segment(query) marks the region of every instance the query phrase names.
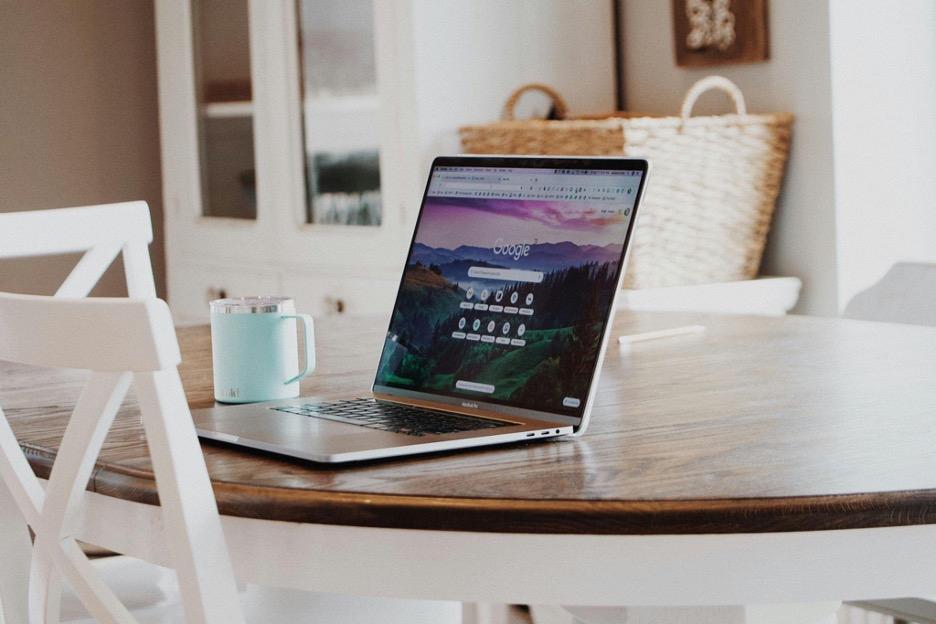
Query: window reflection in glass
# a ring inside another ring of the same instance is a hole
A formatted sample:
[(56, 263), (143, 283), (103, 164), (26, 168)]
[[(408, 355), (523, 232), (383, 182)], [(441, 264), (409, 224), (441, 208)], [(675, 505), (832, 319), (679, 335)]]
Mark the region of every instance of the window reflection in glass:
[(248, 28), (248, 9), (246, 0), (198, 0), (193, 4), (199, 103), (199, 130), (203, 200), (202, 215), (209, 217), (223, 217), (256, 220), (255, 166), (254, 161), (253, 119)]
[(380, 225), (381, 207), (379, 157), (379, 123), (375, 60), (373, 0), (299, 0), (299, 12), (306, 179), (309, 202), (306, 212), (306, 222), (319, 224)]

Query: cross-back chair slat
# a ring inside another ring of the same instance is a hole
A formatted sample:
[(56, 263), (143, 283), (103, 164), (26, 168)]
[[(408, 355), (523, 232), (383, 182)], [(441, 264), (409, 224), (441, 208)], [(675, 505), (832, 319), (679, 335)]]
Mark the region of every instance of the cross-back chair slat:
[(129, 298), (155, 297), (156, 293), (148, 251), (153, 236), (148, 205), (142, 201), (136, 201), (93, 206), (0, 214), (0, 258), (18, 258), (84, 252), (83, 256), (56, 294), (60, 296), (85, 297), (118, 255), (122, 253)]
[[(32, 576), (35, 596), (31, 604), (33, 620), (46, 622), (57, 618), (62, 575), (68, 579), (73, 587), (92, 588), (95, 574), (89, 566), (81, 566), (87, 560), (82, 551), (71, 546), (78, 546), (74, 532), (82, 498), (104, 440), (132, 380), (132, 373), (93, 373), (85, 387), (71, 416), (50, 475), (38, 523), (32, 525), (35, 534)], [(117, 600), (106, 587), (97, 586), (96, 596), (107, 596), (108, 603)]]

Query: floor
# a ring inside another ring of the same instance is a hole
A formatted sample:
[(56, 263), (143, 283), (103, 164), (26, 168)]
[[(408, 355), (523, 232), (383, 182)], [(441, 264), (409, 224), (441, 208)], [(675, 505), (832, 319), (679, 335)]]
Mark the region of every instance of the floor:
[[(502, 605), (490, 606), (489, 619), (478, 619), (476, 624), (534, 624), (529, 611), (526, 607)], [(890, 624), (894, 621), (887, 616), (862, 610), (848, 605), (842, 605), (837, 614), (837, 624)]]

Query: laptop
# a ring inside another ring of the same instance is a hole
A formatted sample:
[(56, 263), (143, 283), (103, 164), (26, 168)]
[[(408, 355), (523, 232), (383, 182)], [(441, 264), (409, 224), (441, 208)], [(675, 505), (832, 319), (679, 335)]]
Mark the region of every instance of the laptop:
[(303, 398), (193, 410), (197, 432), (204, 438), (318, 462), (351, 462), (582, 434), (586, 429), (638, 213), (650, 169), (648, 160), (627, 158), (448, 156), (433, 160), (370, 396), (339, 401), (322, 401)]

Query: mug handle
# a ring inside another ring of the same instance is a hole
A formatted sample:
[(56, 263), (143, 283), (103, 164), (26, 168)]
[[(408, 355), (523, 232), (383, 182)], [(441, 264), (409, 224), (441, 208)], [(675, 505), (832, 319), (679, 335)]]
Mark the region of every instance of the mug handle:
[(297, 381), (302, 378), (311, 374), (316, 369), (316, 361), (314, 341), (314, 325), (313, 318), (307, 314), (299, 314), (295, 315), (283, 315), (280, 319), (296, 319), (302, 321), (304, 326), (303, 337), (303, 350), (305, 353), (305, 368), (296, 376), (284, 382), (287, 385)]

